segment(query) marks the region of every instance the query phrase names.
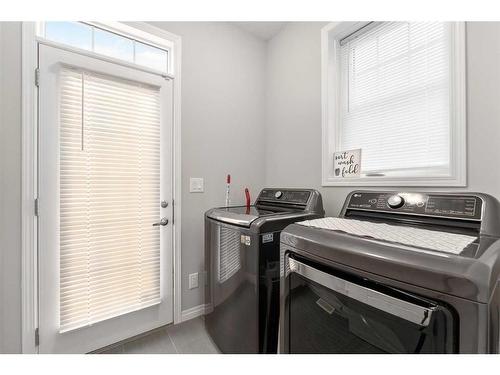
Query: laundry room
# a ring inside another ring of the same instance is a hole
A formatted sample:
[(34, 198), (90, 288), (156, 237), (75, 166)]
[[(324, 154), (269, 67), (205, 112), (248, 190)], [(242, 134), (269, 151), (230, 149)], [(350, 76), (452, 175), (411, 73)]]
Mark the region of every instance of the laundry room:
[[(422, 353), (449, 362), (443, 354), (497, 354), (478, 358), (500, 357), (500, 127), (500, 23), (486, 0), (476, 16), (468, 6), (443, 5), (433, 14), (416, 9), (350, 5), (344, 9), (300, 6), (242, 9), (172, 4), (172, 13), (154, 14), (151, 2), (121, 10), (90, 4), (80, 13), (55, 0), (48, 7), (28, 1), (0, 19), (0, 355), (13, 366), (36, 366), (40, 358), (67, 358), (56, 366), (92, 366), (121, 358), (152, 367), (146, 358), (171, 358), (181, 372), (188, 363), (192, 372), (210, 367), (205, 361), (249, 361), (265, 367), (266, 358), (276, 358), (278, 369), (291, 355), (299, 361), (293, 372), (308, 369), (311, 358), (349, 360), (350, 355), (395, 354), (417, 363)], [(196, 365), (186, 355), (200, 355)]]

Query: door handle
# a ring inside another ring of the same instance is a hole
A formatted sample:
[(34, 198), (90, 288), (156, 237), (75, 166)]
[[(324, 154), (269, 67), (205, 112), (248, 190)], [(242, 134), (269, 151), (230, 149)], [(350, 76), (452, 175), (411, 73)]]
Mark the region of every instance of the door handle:
[(168, 219), (164, 217), (165, 218), (160, 218), (162, 219), (158, 222), (151, 224), (154, 226), (164, 226), (168, 224)]

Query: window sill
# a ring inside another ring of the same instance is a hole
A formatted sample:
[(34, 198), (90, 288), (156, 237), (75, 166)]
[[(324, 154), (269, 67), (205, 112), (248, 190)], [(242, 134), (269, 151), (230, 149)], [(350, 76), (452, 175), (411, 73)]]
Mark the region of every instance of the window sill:
[(372, 176), (374, 177), (346, 178), (341, 179), (333, 177), (328, 177), (323, 179), (322, 184), (323, 187), (346, 186), (350, 187), (363, 186), (382, 186), (415, 187), (467, 187), (465, 176), (461, 177), (452, 177), (448, 176), (444, 177), (386, 177), (388, 176), (380, 177)]

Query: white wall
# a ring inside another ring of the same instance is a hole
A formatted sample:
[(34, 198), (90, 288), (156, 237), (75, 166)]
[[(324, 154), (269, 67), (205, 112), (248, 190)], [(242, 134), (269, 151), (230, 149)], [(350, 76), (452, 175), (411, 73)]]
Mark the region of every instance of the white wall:
[(21, 260), (21, 119), (21, 23), (11, 23), (5, 22), (1, 24), (0, 36), (0, 353), (11, 353), (20, 352), (21, 348), (21, 270), (20, 266)]
[[(326, 23), (290, 23), (274, 38), (268, 43), (266, 123), (266, 138), (272, 141), (266, 149), (266, 186), (316, 187), (321, 191), (327, 215), (338, 215), (347, 193), (356, 187), (321, 187), (321, 60), (320, 29)], [(500, 22), (495, 22), (467, 23), (467, 67), (468, 127), (468, 185), (466, 189), (454, 189), (489, 193), (500, 199), (500, 170), (497, 166), (500, 159), (500, 148), (498, 144), (500, 137), (500, 107), (498, 103), (500, 96)], [(485, 175), (483, 164), (489, 165), (490, 172)]]
[[(203, 303), (203, 286), (196, 289), (188, 290), (188, 277), (190, 273), (204, 271), (204, 212), (214, 206), (225, 205), (225, 181), (227, 173), (232, 173), (232, 202), (243, 204), (244, 200), (243, 188), (248, 186), (254, 197), (264, 184), (264, 109), (266, 43), (228, 23), (206, 22), (153, 22), (152, 24), (182, 37), (182, 186), (182, 306), (184, 310)], [(206, 191), (202, 194), (189, 192), (189, 177), (204, 177)]]

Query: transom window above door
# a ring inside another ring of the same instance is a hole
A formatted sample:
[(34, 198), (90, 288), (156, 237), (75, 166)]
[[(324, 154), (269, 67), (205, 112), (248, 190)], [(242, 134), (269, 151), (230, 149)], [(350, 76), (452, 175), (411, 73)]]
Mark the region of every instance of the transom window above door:
[[(93, 53), (132, 64), (145, 67), (161, 73), (170, 73), (169, 55), (170, 47), (161, 42), (157, 44), (152, 44), (150, 40), (151, 35), (148, 35), (148, 42), (145, 42), (134, 36), (128, 35), (126, 31), (127, 26), (122, 23), (113, 25), (81, 22), (44, 22), (39, 24), (38, 36), (47, 40), (61, 45), (65, 45), (70, 47), (88, 51)], [(134, 29), (134, 34), (138, 31)]]
[[(463, 23), (434, 22), (342, 22), (328, 25), (323, 30), (323, 68), (322, 72), (323, 104), (323, 186), (343, 185), (465, 186), (465, 44)], [(361, 155), (359, 162), (360, 172), (348, 178), (338, 173), (339, 168), (334, 161), (335, 153), (361, 149), (354, 154)]]

